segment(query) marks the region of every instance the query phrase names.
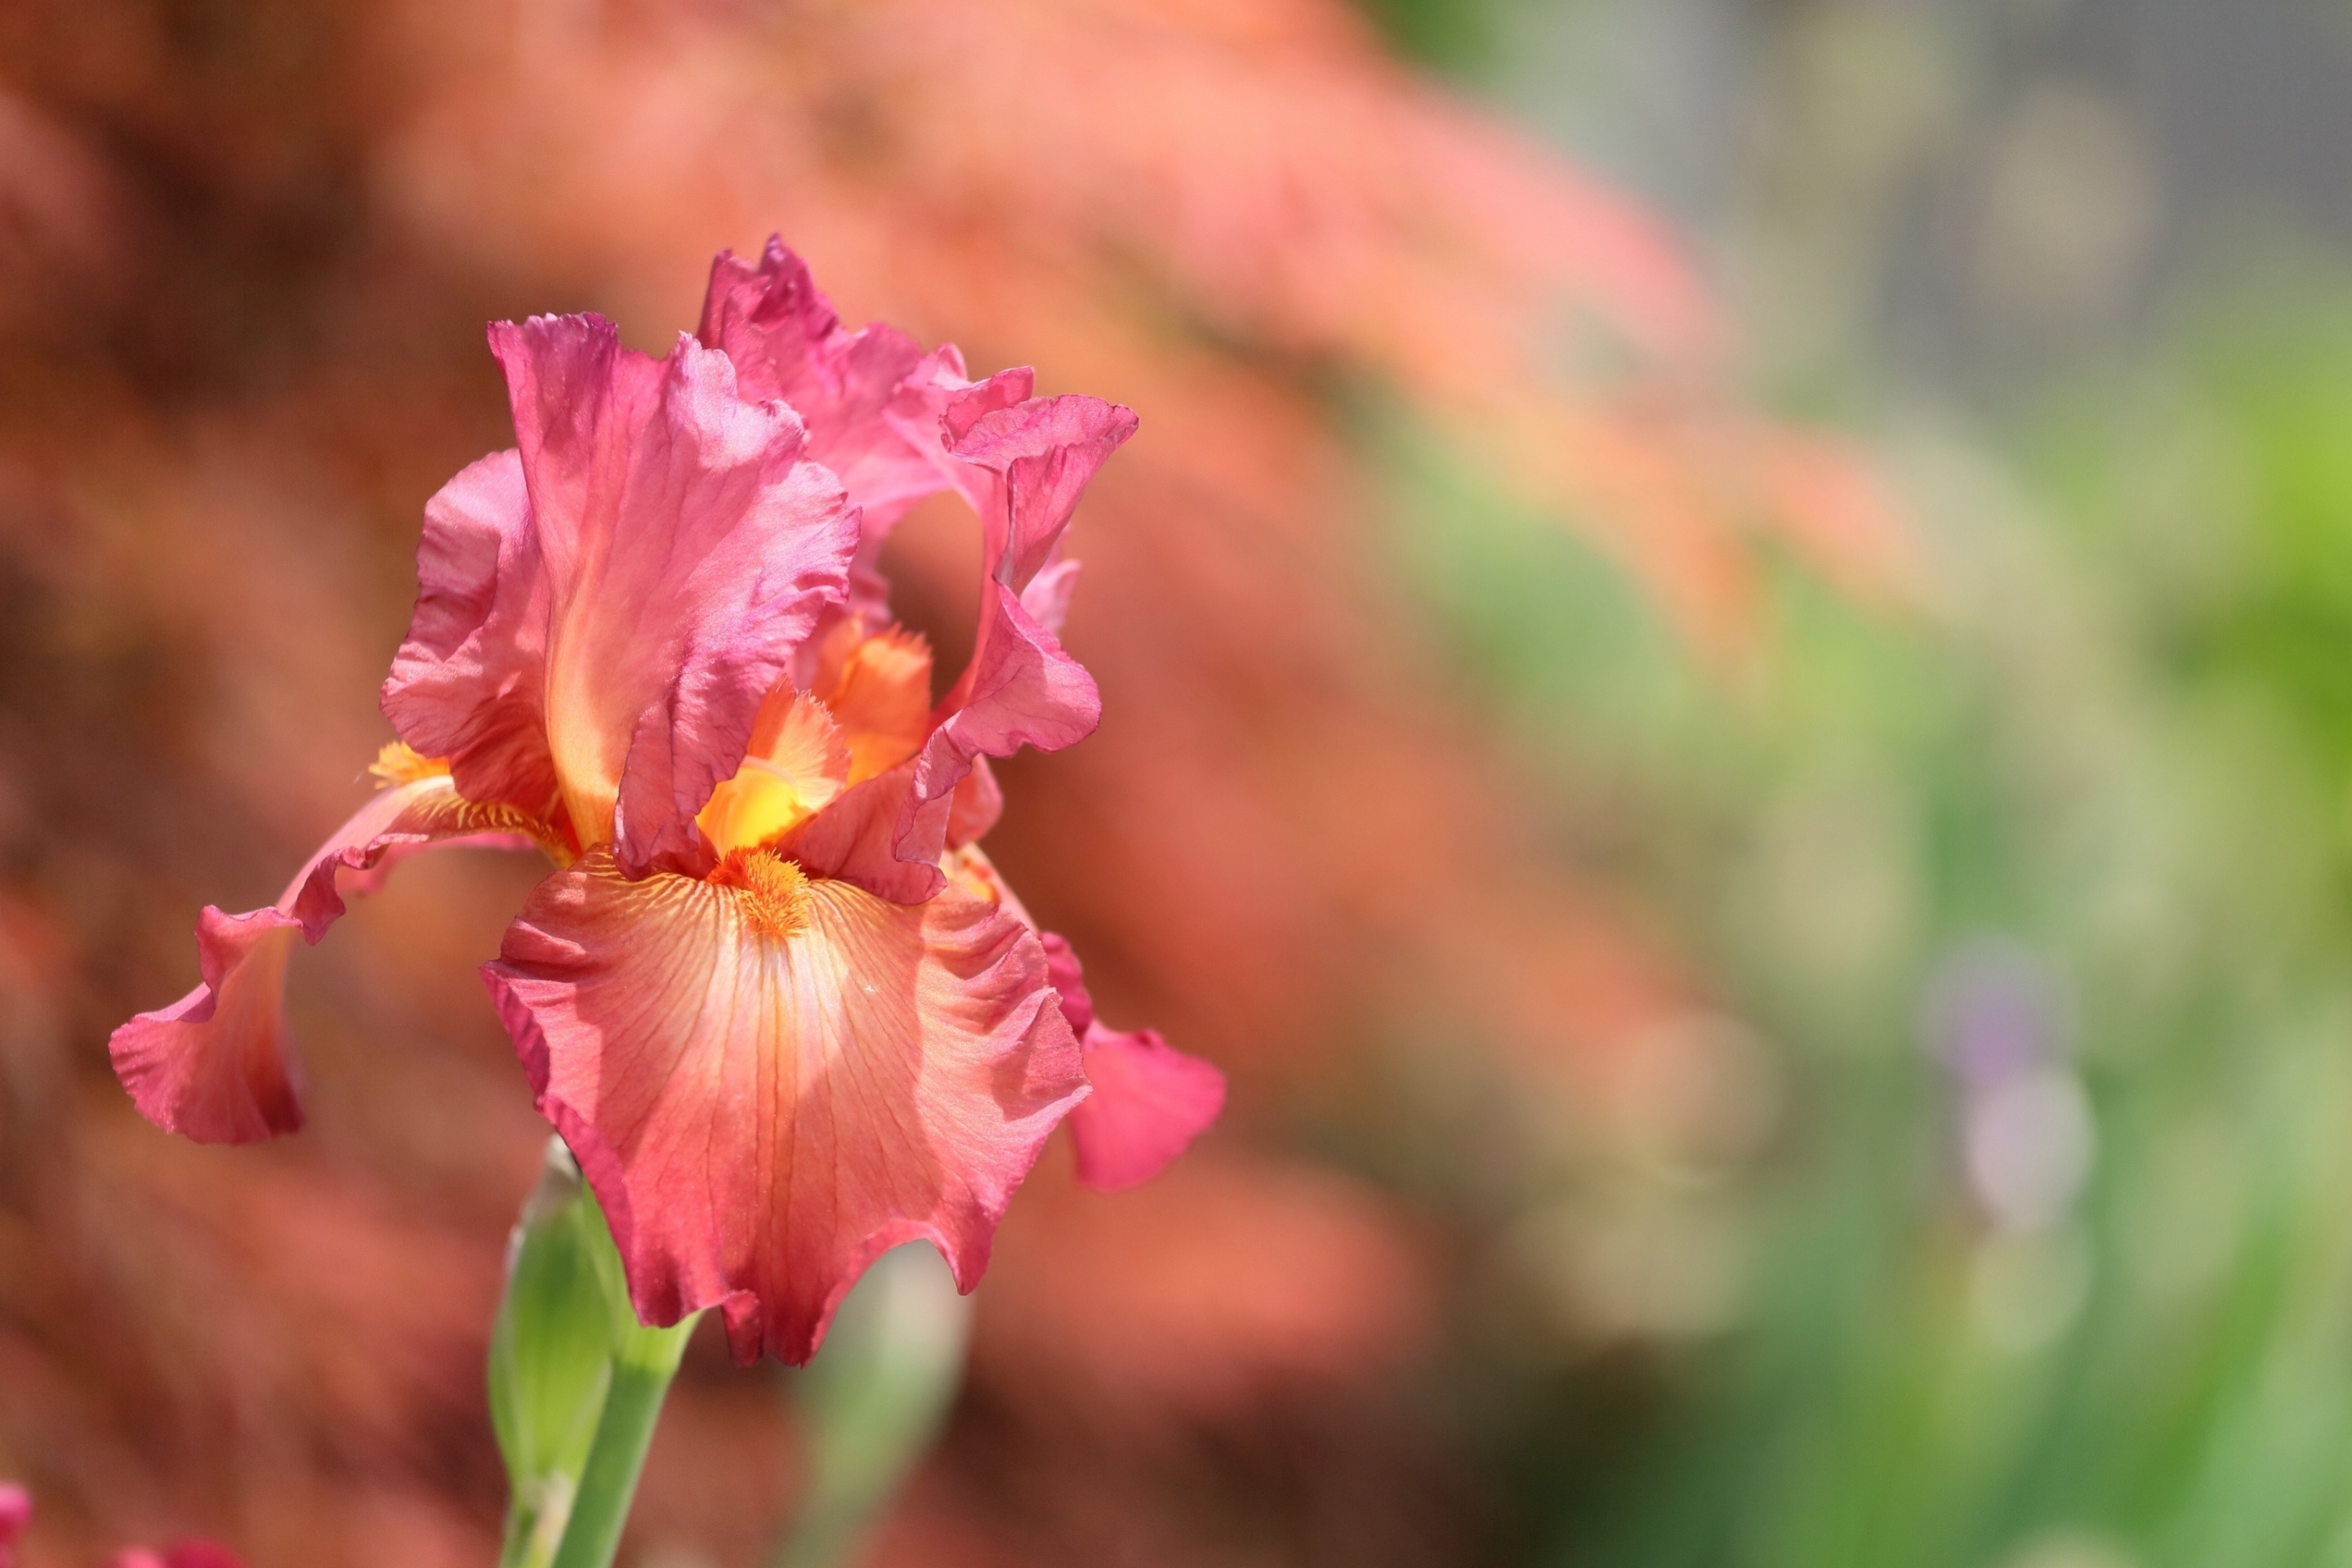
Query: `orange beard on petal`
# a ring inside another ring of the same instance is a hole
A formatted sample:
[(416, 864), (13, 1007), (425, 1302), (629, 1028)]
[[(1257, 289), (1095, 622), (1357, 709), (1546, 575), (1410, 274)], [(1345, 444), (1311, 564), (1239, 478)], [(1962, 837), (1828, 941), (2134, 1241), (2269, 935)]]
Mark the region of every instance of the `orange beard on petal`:
[(740, 889), (739, 910), (746, 924), (762, 936), (781, 940), (792, 938), (806, 928), (809, 917), (809, 880), (798, 865), (771, 851), (737, 848), (729, 853), (708, 879), (715, 886)]
[[(551, 821), (508, 804), (470, 802), (458, 795), (451, 782), (432, 819), (446, 829), (515, 835), (536, 842), (559, 867), (568, 867), (579, 858), (580, 847), (569, 829), (564, 809), (559, 805)], [(450, 768), (447, 760), (425, 757), (400, 741), (385, 743), (367, 771), (377, 780), (379, 792), (433, 780), (449, 780)]]

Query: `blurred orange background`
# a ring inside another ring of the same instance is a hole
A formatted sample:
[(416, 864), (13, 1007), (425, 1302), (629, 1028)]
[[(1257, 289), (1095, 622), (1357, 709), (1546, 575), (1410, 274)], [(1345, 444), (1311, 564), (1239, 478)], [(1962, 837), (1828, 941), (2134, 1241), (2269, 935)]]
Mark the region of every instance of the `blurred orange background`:
[[(1744, 1140), (1746, 1044), (1643, 899), (1560, 851), (1557, 805), (1457, 689), (1378, 540), (1378, 468), (1401, 418), (1626, 566), (1720, 681), (1747, 679), (1761, 559), (1794, 560), (1854, 598), (1905, 615), (1928, 593), (1907, 537), (1864, 468), (1828, 438), (1754, 417), (1727, 388), (1727, 332), (1675, 242), (1642, 208), (1402, 66), (1339, 0), (898, 0), (762, 6), (559, 0), (24, 0), (0, 15), (0, 1468), (40, 1499), (32, 1563), (89, 1563), (125, 1541), (208, 1531), (265, 1567), (488, 1563), (504, 1498), (479, 1385), (501, 1249), (544, 1135), (473, 973), (536, 871), (473, 851), (414, 861), (294, 972), (313, 1124), (266, 1150), (196, 1149), (141, 1123), (107, 1070), (106, 1031), (191, 982), (196, 908), (257, 905), (365, 791), (379, 679), (405, 621), (421, 502), (458, 466), (510, 439), (486, 320), (593, 308), (648, 348), (690, 324), (710, 254), (782, 233), (842, 309), (1137, 408), (1143, 430), (1097, 484), (1072, 542), (1086, 568), (1067, 640), (1104, 687), (1107, 721), (1084, 747), (1003, 767), (1009, 811), (990, 848), (1032, 909), (1081, 950), (1105, 1015), (1217, 1060), (1234, 1084), (1225, 1121), (1159, 1183), (1114, 1198), (1078, 1191), (1058, 1147), (1015, 1205), (979, 1301), (972, 1378), (949, 1433), (876, 1548), (906, 1564), (1484, 1562), (1500, 1526), (1444, 1369), (1506, 1329), (1473, 1320), (1462, 1242), (1442, 1208), (1366, 1170), (1412, 1165), (1397, 1085), (1434, 1086), (1477, 1131), (1429, 1159), (1561, 1135), (1706, 1151)], [(797, 1441), (769, 1372), (737, 1372), (698, 1342), (659, 1436), (625, 1562), (755, 1563), (793, 1497)], [(950, 508), (917, 514), (892, 546), (903, 602), (954, 668), (976, 543)], [(1604, 1290), (1573, 1333), (1605, 1342), (1620, 1325)]]

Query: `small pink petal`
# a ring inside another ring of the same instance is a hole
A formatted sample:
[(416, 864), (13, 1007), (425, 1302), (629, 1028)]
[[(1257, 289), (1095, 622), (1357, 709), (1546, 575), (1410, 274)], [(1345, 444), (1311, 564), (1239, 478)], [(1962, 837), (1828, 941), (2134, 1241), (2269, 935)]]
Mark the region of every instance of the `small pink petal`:
[(1091, 997), (1084, 983), (1082, 966), (1066, 938), (1055, 932), (1040, 932), (1041, 942), (1048, 961), (1048, 981), (1056, 991), (1065, 1017), (1081, 1039), (1097, 1021)]
[(1070, 1116), (1080, 1181), (1105, 1192), (1134, 1185), (1158, 1174), (1221, 1114), (1226, 1092), (1223, 1076), (1213, 1065), (1169, 1047), (1155, 1030), (1123, 1032), (1108, 1029), (1097, 1021), (1078, 961), (1065, 938), (1045, 932), (1041, 940), (1047, 957), (1049, 979), (1057, 993), (1064, 1016), (1080, 1037), (1091, 1095)]
[(961, 397), (949, 410), (952, 456), (992, 477), (982, 510), (989, 574), (1018, 592), (1047, 566), (1085, 489), (1108, 456), (1135, 432), (1138, 420), (1131, 410), (1092, 397), (1071, 395), (1028, 399), (1008, 406), (988, 407), (988, 384)]
[(1080, 1181), (1099, 1190), (1111, 1191), (1137, 1184), (1159, 1173), (1215, 1121), (1223, 1107), (1226, 1087), (1223, 1073), (1210, 1063), (1168, 1047), (1157, 1031), (1117, 1032), (1094, 1025), (1086, 1031), (1083, 1060), (1092, 1093), (1070, 1116)]
[(745, 859), (736, 885), (660, 873), (630, 882), (600, 853), (545, 881), (510, 929), (501, 958), (483, 971), (547, 1114), (578, 1157), (612, 1224), (641, 1318), (660, 1324), (720, 1303), (740, 1360), (769, 1352), (797, 1364), (814, 1352), (841, 1297), (875, 1256), (910, 1238), (933, 1240), (968, 1290), (983, 1271), (997, 1220), (1053, 1127), (1085, 1094), (1076, 1042), (1051, 999), (1042, 948), (1015, 919), (951, 888), (919, 906), (895, 905), (841, 880), (810, 879), (774, 856)]
[(297, 932), (314, 944), (344, 910), (341, 893), (371, 890), (391, 862), (428, 844), (468, 843), (497, 847), (531, 847), (532, 840), (518, 832), (522, 819), (509, 807), (474, 805), (457, 797), (449, 775), (435, 773), (381, 791), (338, 829), (289, 883), (276, 906), (239, 916), (205, 908), (197, 928), (201, 984), (170, 1007), (138, 1016), (114, 1031), (109, 1045), (116, 1073), (142, 1113), (156, 1125), (204, 1142), (249, 1142), (300, 1128), (299, 1079), (282, 1009), (283, 972)]
[(849, 788), (810, 821), (777, 843), (778, 852), (800, 864), (812, 876), (846, 880), (894, 903), (919, 904), (933, 897), (946, 880), (935, 857), (929, 862), (900, 858), (897, 850), (908, 813), (919, 813), (919, 835), (945, 838), (954, 803), (948, 797), (919, 805), (911, 802), (916, 765), (910, 762)]
[(509, 449), (476, 461), (452, 479), (427, 503), (418, 557), (419, 593), (410, 628), (382, 689), (381, 708), (401, 738), (422, 755), (446, 758), (461, 792), (475, 801), (506, 803), (541, 817), (553, 816), (559, 787), (545, 733), (544, 672), (548, 625), (547, 582), (519, 452)]

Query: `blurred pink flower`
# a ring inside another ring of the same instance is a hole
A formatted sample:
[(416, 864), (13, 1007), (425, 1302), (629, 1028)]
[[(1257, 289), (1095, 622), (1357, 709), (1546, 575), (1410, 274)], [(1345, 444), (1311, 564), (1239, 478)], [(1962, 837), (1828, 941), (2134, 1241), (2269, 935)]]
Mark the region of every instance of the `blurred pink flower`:
[(210, 1542), (197, 1541), (178, 1543), (160, 1550), (132, 1548), (119, 1553), (111, 1562), (109, 1568), (242, 1568), (239, 1559), (226, 1549)]
[[(722, 1305), (738, 1357), (806, 1360), (849, 1284), (881, 1250), (920, 1237), (937, 1244), (968, 1289), (984, 1268), (996, 1222), (1055, 1124), (1096, 1094), (1076, 1137), (1088, 1178), (1120, 1186), (1155, 1173), (1217, 1114), (1223, 1089), (1216, 1070), (1144, 1036), (1102, 1030), (1065, 943), (1049, 950), (978, 847), (1001, 805), (986, 758), (1075, 743), (1100, 720), (1096, 685), (1056, 638), (1076, 574), (1061, 539), (1089, 479), (1136, 426), (1129, 411), (1087, 396), (1035, 397), (1027, 369), (971, 381), (952, 346), (927, 353), (890, 327), (845, 330), (797, 258), (772, 240), (759, 267), (719, 258), (699, 326), (660, 360), (625, 349), (602, 317), (541, 317), (491, 327), (520, 444), (462, 470), (426, 507), (416, 610), (383, 694), (399, 740), (377, 761), (383, 789), (321, 848), (269, 910), (200, 918), (201, 985), (114, 1034), (117, 1072), (151, 1121), (204, 1142), (247, 1142), (300, 1125), (298, 1080), (282, 1014), (282, 974), (297, 930), (311, 942), (401, 855), (436, 842), (543, 848), (559, 868), (530, 899), (484, 975), (547, 1115), (570, 1144), (609, 1216), (640, 1315), (656, 1324)], [(974, 650), (961, 678), (934, 704), (929, 646), (891, 621), (879, 548), (914, 500), (952, 488), (981, 518), (984, 572)]]
[[(209, 1542), (190, 1540), (160, 1550), (131, 1547), (111, 1558), (109, 1568), (242, 1568), (237, 1558), (226, 1549)], [(22, 1486), (0, 1483), (0, 1568), (16, 1568), (16, 1544), (29, 1524), (34, 1511), (30, 1495)]]
[(12, 1484), (0, 1484), (0, 1568), (14, 1568), (16, 1561), (16, 1543), (30, 1521), (32, 1506), (29, 1494), (23, 1487)]

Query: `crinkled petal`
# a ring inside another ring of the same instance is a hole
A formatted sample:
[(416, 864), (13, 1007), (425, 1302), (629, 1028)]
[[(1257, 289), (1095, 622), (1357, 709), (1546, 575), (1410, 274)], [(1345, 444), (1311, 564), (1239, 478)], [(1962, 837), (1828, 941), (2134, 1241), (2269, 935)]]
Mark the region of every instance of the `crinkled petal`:
[(523, 466), (550, 580), (551, 625), (546, 668), (548, 735), (572, 820), (584, 843), (610, 841), (629, 874), (699, 851), (694, 816), (743, 758), (757, 711), (826, 608), (842, 600), (857, 521), (834, 476), (803, 458), (804, 430), (790, 408), (742, 399), (730, 359), (684, 336), (661, 364), (621, 349), (612, 325), (597, 317), (542, 318), (492, 328), (492, 344), (508, 374)]
[(205, 1142), (247, 1142), (299, 1128), (299, 1079), (282, 1006), (284, 968), (298, 933), (314, 943), (344, 910), (343, 893), (372, 890), (393, 861), (431, 843), (464, 843), (510, 848), (531, 848), (536, 826), (510, 807), (474, 805), (458, 797), (448, 774), (436, 772), (380, 791), (332, 836), (294, 878), (275, 907), (236, 916), (207, 906), (197, 927), (201, 984), (167, 1008), (138, 1016), (114, 1031), (109, 1047), (117, 1075), (142, 1114), (161, 1128)]
[(989, 407), (992, 383), (961, 395), (947, 412), (950, 453), (961, 462), (993, 478), (982, 508), (988, 574), (1018, 592), (1048, 566), (1085, 489), (1108, 457), (1136, 431), (1137, 418), (1131, 410), (1088, 396), (1070, 395), (1027, 399), (1008, 406)]
[[(898, 855), (908, 860), (934, 859), (943, 845), (926, 831), (926, 806), (956, 790), (980, 755), (1007, 756), (1025, 745), (1054, 751), (1085, 738), (1100, 721), (1100, 698), (1094, 681), (1038, 616), (1060, 620), (1070, 584), (1057, 559), (1061, 538), (1089, 479), (1137, 426), (1132, 411), (1091, 397), (1064, 396), (1004, 402), (1009, 388), (1001, 377), (973, 388), (950, 403), (944, 416), (950, 449), (978, 483), (970, 492), (982, 518), (985, 579), (974, 652), (966, 671), (940, 705), (940, 718), (919, 759), (916, 785), (901, 824)], [(1023, 595), (1043, 574), (1055, 574), (1029, 608)]]
[(410, 627), (382, 690), (382, 710), (404, 741), (423, 755), (447, 758), (459, 789), (471, 800), (506, 803), (542, 818), (553, 816), (559, 788), (545, 734), (544, 671), (548, 586), (519, 451), (506, 450), (479, 460), (460, 472), (426, 505), (418, 558), (419, 593)]
[(722, 1302), (737, 1356), (807, 1360), (848, 1286), (879, 1252), (910, 1238), (932, 1239), (968, 1290), (983, 1269), (997, 1220), (1051, 1129), (1085, 1095), (1076, 1044), (1051, 997), (1042, 948), (1024, 926), (992, 905), (950, 889), (916, 907), (890, 903), (844, 881), (811, 879), (775, 857), (751, 857), (735, 885), (663, 873), (626, 881), (601, 853), (541, 884), (484, 974), (530, 1072), (541, 1109), (569, 1142), (611, 1219), (640, 1317), (659, 1324)]
[(936, 725), (916, 761), (914, 784), (899, 824), (896, 852), (901, 858), (923, 863), (935, 858), (947, 844), (948, 819), (930, 809), (937, 802), (952, 799), (982, 756), (1010, 756), (1025, 745), (1051, 752), (1074, 744), (1092, 732), (1101, 719), (1101, 696), (1091, 677), (1023, 606), (1011, 587), (988, 582), (982, 636), (947, 716)]
[(804, 456), (804, 429), (790, 408), (741, 397), (729, 357), (685, 337), (663, 362), (622, 348), (613, 324), (591, 315), (494, 324), (489, 339), (508, 378), (519, 452), (478, 463), (444, 491), (428, 515), (416, 616), (385, 692), (385, 710), (404, 739), (429, 754), (450, 754), (468, 795), (543, 814), (555, 795), (581, 843), (613, 842), (631, 872), (700, 852), (693, 816), (740, 761), (761, 701), (786, 673), (793, 652), (844, 593), (857, 523), (835, 479)]
[(917, 500), (950, 486), (953, 469), (939, 438), (939, 411), (947, 397), (966, 385), (961, 356), (951, 345), (928, 354), (905, 333), (879, 322), (851, 333), (816, 286), (804, 261), (772, 236), (756, 267), (725, 251), (715, 259), (698, 331), (699, 342), (730, 355), (746, 396), (782, 399), (806, 421), (810, 456), (837, 474), (876, 542)]
[(1065, 939), (1046, 932), (1041, 939), (1065, 1018), (1081, 1037), (1086, 1071), (1092, 1093), (1070, 1116), (1080, 1181), (1105, 1192), (1134, 1185), (1157, 1174), (1216, 1120), (1225, 1101), (1225, 1079), (1215, 1066), (1169, 1047), (1156, 1030), (1125, 1032), (1108, 1029), (1097, 1020), (1076, 959)]

